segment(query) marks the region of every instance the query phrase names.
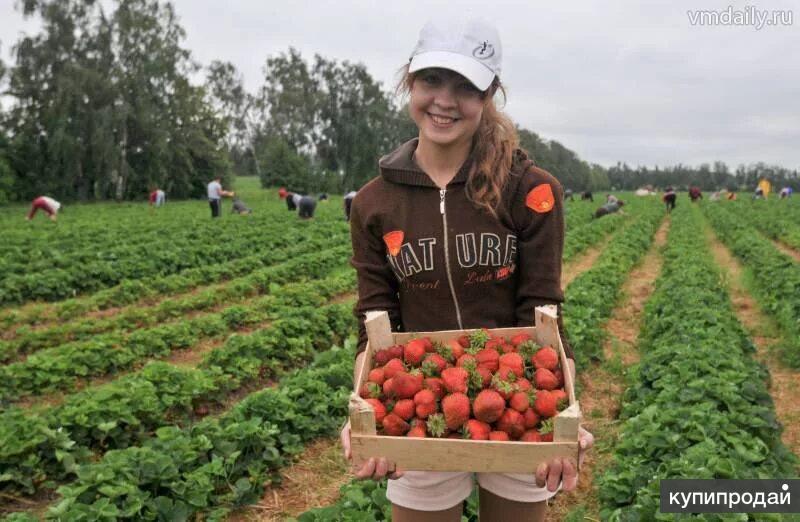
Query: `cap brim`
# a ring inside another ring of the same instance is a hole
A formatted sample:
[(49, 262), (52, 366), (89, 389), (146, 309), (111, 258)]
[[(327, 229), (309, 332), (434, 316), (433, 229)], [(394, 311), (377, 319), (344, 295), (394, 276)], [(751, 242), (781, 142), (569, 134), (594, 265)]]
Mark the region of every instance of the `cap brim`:
[(457, 53), (444, 51), (431, 51), (418, 54), (413, 57), (409, 65), (409, 73), (413, 73), (423, 69), (432, 68), (442, 68), (454, 71), (460, 74), (466, 78), (481, 91), (485, 91), (490, 87), (495, 75), (490, 69), (477, 61)]

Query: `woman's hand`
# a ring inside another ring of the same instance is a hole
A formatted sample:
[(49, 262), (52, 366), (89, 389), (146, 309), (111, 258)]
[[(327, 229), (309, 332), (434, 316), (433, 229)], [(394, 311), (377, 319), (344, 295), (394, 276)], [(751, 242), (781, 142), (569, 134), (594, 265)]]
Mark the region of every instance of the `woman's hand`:
[[(550, 461), (539, 466), (536, 472), (536, 483), (538, 487), (547, 487), (548, 491), (555, 492), (558, 488), (560, 482), (564, 491), (572, 491), (577, 487), (578, 469), (573, 460), (568, 458), (555, 458)], [(579, 466), (583, 463), (585, 451), (591, 448), (594, 443), (594, 439), (593, 435), (582, 427), (579, 427)]]
[[(394, 463), (389, 461), (385, 458), (371, 458), (362, 464), (360, 470), (353, 466), (353, 472), (358, 479), (367, 479), (380, 480), (387, 476), (390, 479), (397, 479), (403, 476), (403, 471), (397, 470)], [(349, 420), (342, 430), (340, 436), (345, 458), (348, 460), (352, 459), (350, 440), (350, 424)]]

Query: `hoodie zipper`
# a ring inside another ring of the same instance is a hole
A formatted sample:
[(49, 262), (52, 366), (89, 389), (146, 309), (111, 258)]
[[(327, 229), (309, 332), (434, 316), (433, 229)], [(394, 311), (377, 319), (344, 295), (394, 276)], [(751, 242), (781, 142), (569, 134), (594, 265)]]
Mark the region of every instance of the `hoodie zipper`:
[(460, 330), (464, 330), (462, 323), (460, 310), (453, 283), (452, 275), (450, 270), (449, 249), (447, 219), (445, 204), (446, 187), (445, 189), (440, 189), (440, 212), (442, 216), (443, 225), (444, 241), (445, 266), (449, 284), (455, 308), (458, 326)]

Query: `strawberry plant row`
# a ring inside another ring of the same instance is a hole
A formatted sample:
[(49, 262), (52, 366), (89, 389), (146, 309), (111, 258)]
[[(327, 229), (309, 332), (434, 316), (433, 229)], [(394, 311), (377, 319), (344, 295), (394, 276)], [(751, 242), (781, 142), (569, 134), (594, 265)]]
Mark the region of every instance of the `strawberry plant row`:
[[(213, 338), (248, 324), (255, 324), (271, 318), (271, 310), (276, 302), (281, 302), (283, 296), (275, 281), (267, 279), (259, 282), (269, 294), (248, 304), (230, 306), (219, 312), (196, 317), (187, 321), (139, 330), (129, 334), (102, 334), (89, 341), (80, 341), (37, 352), (24, 361), (0, 367), (0, 397), (7, 402), (29, 394), (38, 394), (58, 389), (67, 389), (75, 385), (76, 379), (103, 375), (126, 369), (147, 358), (164, 356), (177, 349), (191, 346), (204, 338)], [(328, 251), (323, 255), (309, 256), (303, 265), (302, 277), (321, 277), (343, 264), (349, 245)], [(286, 279), (297, 279), (297, 275), (287, 275)]]
[(207, 519), (219, 519), (232, 507), (258, 501), (265, 485), (281, 480), (277, 471), (303, 450), (304, 444), (317, 437), (333, 435), (340, 427), (340, 420), (347, 412), (347, 398), (352, 380), (354, 351), (348, 348), (331, 350), (320, 355), (314, 363), (282, 380), (281, 386), (252, 394), (230, 412), (218, 418), (205, 420), (190, 428), (167, 427), (159, 429), (154, 437), (141, 446), (107, 453), (99, 462), (79, 467), (76, 483), (58, 489), (63, 498), (48, 511), (48, 518), (55, 520), (91, 519), (140, 520), (185, 520), (202, 514)]
[(63, 321), (73, 319), (92, 311), (127, 305), (146, 298), (158, 297), (162, 295), (186, 291), (210, 281), (222, 281), (246, 274), (259, 267), (266, 266), (289, 259), (295, 254), (318, 245), (320, 241), (327, 239), (343, 242), (347, 237), (347, 230), (337, 223), (333, 226), (322, 225), (318, 228), (303, 234), (283, 234), (282, 236), (290, 245), (295, 242), (296, 246), (288, 248), (278, 248), (278, 242), (263, 252), (231, 261), (192, 268), (177, 274), (139, 280), (125, 280), (116, 286), (88, 296), (84, 296), (53, 304), (28, 305), (22, 310), (8, 309), (0, 313), (0, 325), (7, 329), (19, 324), (32, 325), (51, 320)]
[(568, 262), (591, 247), (596, 245), (609, 235), (620, 228), (626, 221), (626, 216), (619, 215), (617, 214), (579, 226), (568, 233), (565, 238), (562, 262)]
[[(278, 251), (285, 253), (280, 257), (289, 260), (282, 263), (253, 271), (248, 275), (230, 280), (220, 286), (215, 286), (182, 298), (167, 298), (152, 308), (132, 307), (106, 319), (84, 319), (52, 327), (26, 331), (22, 329), (14, 339), (0, 342), (0, 361), (7, 361), (21, 354), (27, 354), (48, 346), (52, 347), (72, 341), (84, 340), (100, 333), (112, 331), (121, 332), (155, 325), (171, 319), (180, 318), (186, 313), (202, 311), (212, 307), (258, 295), (270, 291), (266, 282), (273, 284), (287, 282), (304, 276), (304, 269), (310, 261), (324, 253), (336, 243), (329, 240), (321, 240)], [(346, 258), (346, 251), (339, 246), (337, 252), (342, 252), (342, 258)]]
[(800, 303), (800, 265), (765, 239), (731, 210), (718, 205), (705, 205), (704, 211), (720, 239), (746, 267), (753, 282), (752, 287), (759, 304), (771, 315), (784, 333), (780, 349), (785, 362), (795, 368), (800, 368)]
[[(742, 479), (792, 477), (796, 460), (782, 443), (772, 401), (765, 386), (766, 369), (752, 358), (755, 348), (736, 318), (718, 271), (705, 244), (700, 212), (695, 206), (684, 205), (673, 212), (669, 241), (664, 253), (664, 265), (654, 293), (646, 305), (644, 323), (640, 338), (641, 364), (631, 375), (632, 384), (624, 394), (621, 414), (622, 430), (616, 441), (612, 466), (598, 479), (603, 520), (656, 520), (659, 516), (660, 480), (670, 478)], [(723, 520), (724, 516), (705, 514), (703, 520)]]
[[(27, 493), (54, 486), (55, 482), (69, 478), (76, 470), (78, 464), (85, 463), (108, 450), (125, 448), (148, 440), (158, 428), (174, 424), (189, 424), (207, 412), (209, 406), (221, 404), (226, 394), (245, 384), (273, 377), (286, 369), (309, 360), (313, 354), (346, 337), (352, 330), (354, 322), (350, 303), (320, 306), (326, 299), (320, 296), (314, 305), (303, 307), (272, 324), (269, 328), (251, 334), (230, 336), (223, 349), (242, 353), (245, 345), (262, 356), (261, 363), (244, 376), (238, 368), (228, 368), (210, 363), (208, 358), (196, 369), (183, 369), (161, 362), (150, 363), (141, 372), (123, 378), (118, 381), (73, 395), (63, 405), (51, 408), (36, 415), (25, 415), (17, 408), (2, 414), (0, 437), (5, 443), (0, 451), (2, 489)], [(349, 272), (329, 281), (331, 289), (340, 289), (351, 282)], [(285, 305), (284, 312), (292, 309), (292, 305)]]
[(632, 222), (616, 235), (591, 268), (577, 277), (567, 289), (565, 302), (562, 308), (565, 326), (570, 343), (574, 348), (577, 368), (585, 367), (591, 360), (600, 360), (602, 356), (602, 344), (604, 337), (603, 323), (608, 320), (619, 297), (622, 286), (632, 269), (642, 258), (651, 244), (655, 233), (663, 217), (663, 209), (656, 202), (648, 201), (638, 208), (638, 214), (632, 217)]

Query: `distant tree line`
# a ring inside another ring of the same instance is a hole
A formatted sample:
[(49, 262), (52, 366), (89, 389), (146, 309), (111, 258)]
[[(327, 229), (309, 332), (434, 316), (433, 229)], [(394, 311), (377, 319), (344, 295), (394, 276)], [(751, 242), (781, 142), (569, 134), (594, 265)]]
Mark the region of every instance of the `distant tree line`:
[[(377, 174), (377, 159), (417, 133), (405, 109), (362, 65), (315, 56), (309, 63), (294, 49), (266, 59), (259, 89), (247, 92), (241, 75), (231, 63), (215, 61), (205, 67), (195, 62), (184, 44), (185, 34), (170, 3), (158, 0), (22, 0), (16, 4), (25, 17), (37, 17), (42, 21), (40, 33), (24, 36), (13, 46), (14, 64), (0, 64), (0, 143), (0, 202), (26, 200), (44, 193), (66, 200), (141, 199), (155, 185), (167, 190), (171, 198), (203, 197), (206, 182), (218, 174), (228, 182), (233, 175), (257, 175), (264, 186), (284, 186), (300, 192), (342, 192), (357, 189)], [(545, 140), (530, 130), (519, 128), (521, 143), (539, 165), (554, 174), (567, 187), (576, 190), (630, 189), (645, 185), (697, 185), (705, 189), (753, 184), (762, 176), (797, 187), (797, 172), (759, 164), (729, 172), (726, 165), (632, 169), (623, 163), (609, 169), (587, 162), (557, 141)]]

